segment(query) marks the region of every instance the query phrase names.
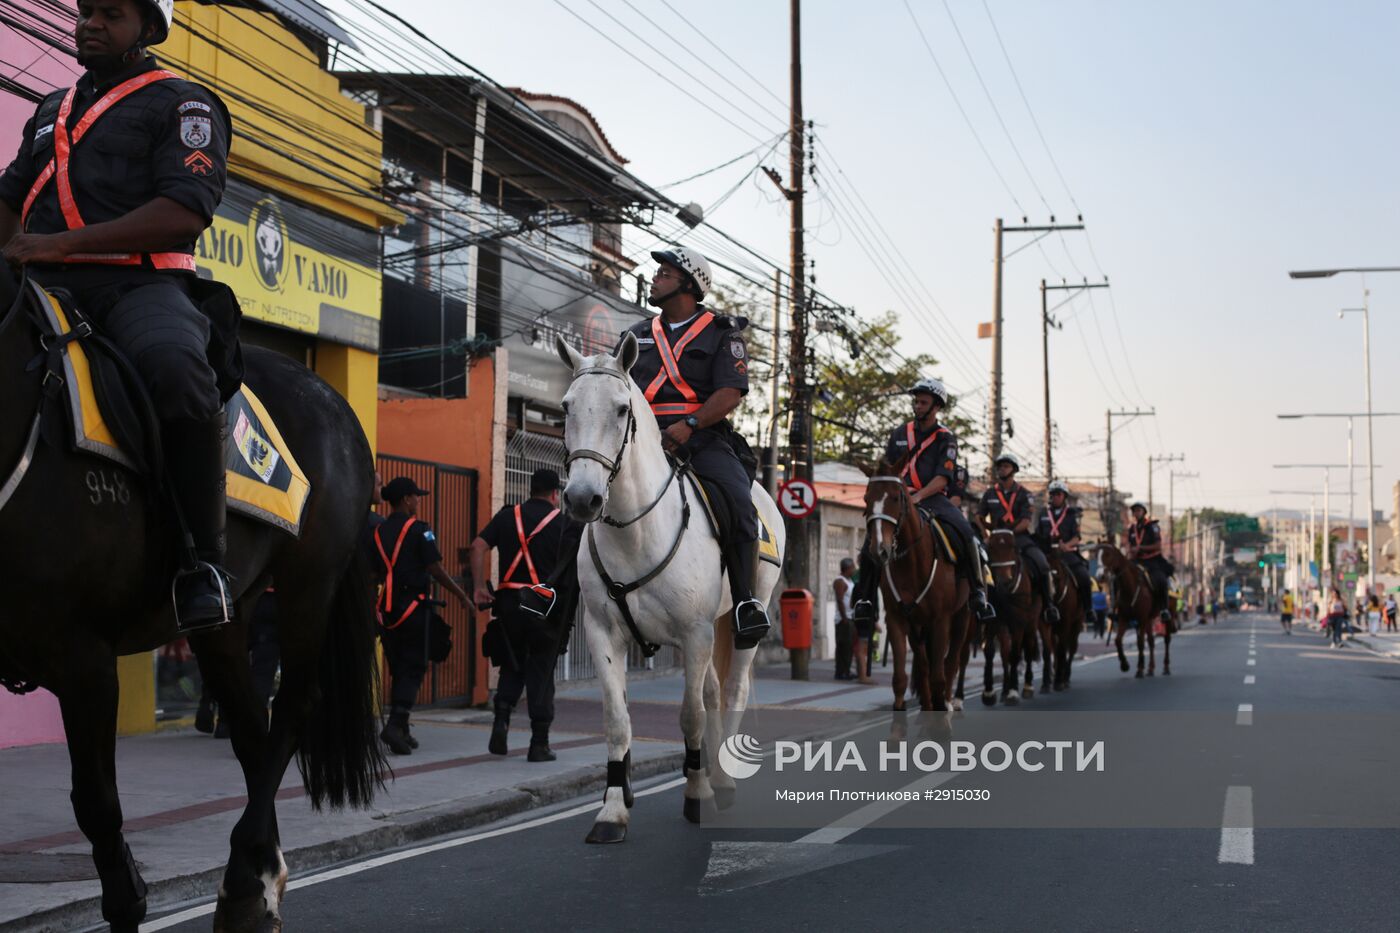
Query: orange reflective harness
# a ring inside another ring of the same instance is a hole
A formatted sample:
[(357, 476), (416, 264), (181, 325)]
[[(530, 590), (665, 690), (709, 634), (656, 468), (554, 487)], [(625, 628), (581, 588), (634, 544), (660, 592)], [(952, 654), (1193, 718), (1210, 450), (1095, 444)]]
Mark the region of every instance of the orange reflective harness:
[[(538, 586), (541, 582), (529, 551), (529, 543), (560, 514), (558, 509), (551, 510), (527, 536), (524, 530), (522, 515), (522, 505), (515, 505), (514, 516), (520, 550), (501, 577), (502, 582), (498, 585), (497, 589), (524, 589)], [(522, 582), (510, 581), (523, 558), (530, 580)]]
[[(25, 226), (35, 200), (51, 180), (56, 180), (58, 202), (68, 230), (76, 230), (86, 226), (77, 206), (69, 175), (69, 162), (72, 149), (80, 143), (95, 122), (115, 105), (133, 93), (153, 83), (180, 78), (176, 74), (163, 70), (154, 70), (134, 77), (112, 88), (83, 115), (70, 135), (67, 125), (78, 88), (70, 88), (63, 99), (53, 126), (54, 156), (39, 174), (23, 202), (20, 226)], [(139, 266), (146, 260), (157, 270), (180, 270), (194, 272), (196, 268), (194, 255), (180, 252), (160, 252), (156, 253), (77, 253), (64, 257), (63, 262)]]
[[(916, 440), (915, 422), (906, 423), (906, 431), (907, 445), (911, 453), (901, 474), (901, 478), (908, 477), (912, 486), (916, 491), (923, 488), (924, 483), (920, 477), (916, 468), (918, 460), (935, 441), (942, 435), (951, 433), (945, 428), (940, 426), (916, 448), (915, 444)], [(943, 494), (947, 494), (946, 486)]]
[(1058, 521), (1054, 514), (1053, 508), (1047, 507), (1046, 513), (1050, 527), (1050, 535), (1052, 540), (1060, 536), (1059, 531), (1064, 519), (1069, 512), (1069, 506), (1067, 506), (1061, 511)]
[[(417, 519), (409, 518), (405, 523), (398, 536), (391, 557), (385, 550), (381, 536), (382, 524), (375, 529), (374, 536), (376, 547), (386, 567), (386, 578), (377, 607), (381, 615), (381, 623), (393, 610), (394, 572), (396, 564), (410, 528), (416, 523)], [(418, 607), (428, 597), (423, 592), (416, 595), (393, 623), (384, 623), (384, 628), (392, 630), (401, 625)]]
[(1000, 487), (994, 487), (996, 495), (1002, 506), (1004, 511), (1003, 521), (1006, 525), (1014, 530), (1016, 522), (1014, 511), (1014, 506), (1016, 502), (1020, 491), (1019, 487), (1013, 491), (1009, 501), (1003, 496)]
[(1149, 545), (1143, 544), (1142, 541), (1148, 526), (1153, 523), (1145, 520), (1138, 525), (1134, 525), (1129, 531), (1129, 541), (1134, 549), (1134, 560), (1140, 561), (1160, 556), (1162, 552), (1160, 539), (1155, 544)]
[[(715, 319), (713, 313), (706, 311), (700, 314), (673, 347), (666, 340), (666, 327), (659, 316), (652, 320), (651, 331), (663, 366), (643, 393), (656, 416), (681, 415), (693, 414), (702, 407), (698, 394), (681, 375), (678, 360), (688, 345)], [(679, 391), (685, 401), (680, 403), (657, 403), (655, 397), (668, 381)]]

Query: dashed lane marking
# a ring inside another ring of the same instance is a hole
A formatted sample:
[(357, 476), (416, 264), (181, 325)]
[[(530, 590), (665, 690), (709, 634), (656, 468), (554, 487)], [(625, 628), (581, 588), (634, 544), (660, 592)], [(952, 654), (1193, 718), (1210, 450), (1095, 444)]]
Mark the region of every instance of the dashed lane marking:
[(1252, 725), (1253, 717), (1253, 704), (1243, 703), (1238, 706), (1236, 724), (1243, 726)]
[(1245, 685), (1252, 685), (1256, 683), (1255, 675), (1246, 675), (1243, 681)]
[(1224, 806), (1218, 860), (1220, 864), (1254, 865), (1254, 843), (1252, 786), (1229, 786), (1227, 790)]

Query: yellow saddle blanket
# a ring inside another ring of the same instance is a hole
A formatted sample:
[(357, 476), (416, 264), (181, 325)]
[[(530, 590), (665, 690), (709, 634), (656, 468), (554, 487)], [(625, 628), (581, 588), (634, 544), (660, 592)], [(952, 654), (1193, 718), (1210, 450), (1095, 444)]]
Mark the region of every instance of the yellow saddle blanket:
[[(298, 535), (304, 508), (310, 492), (309, 483), (264, 406), (252, 389), (245, 385), (225, 404), (229, 434), (226, 450), (227, 499), (229, 509)], [(133, 460), (120, 448), (99, 407), (88, 358), (80, 340), (68, 344), (63, 359), (66, 399), (77, 448), (133, 470)], [(60, 301), (46, 293), (42, 307), (50, 325), (58, 335), (70, 332), (70, 322)]]

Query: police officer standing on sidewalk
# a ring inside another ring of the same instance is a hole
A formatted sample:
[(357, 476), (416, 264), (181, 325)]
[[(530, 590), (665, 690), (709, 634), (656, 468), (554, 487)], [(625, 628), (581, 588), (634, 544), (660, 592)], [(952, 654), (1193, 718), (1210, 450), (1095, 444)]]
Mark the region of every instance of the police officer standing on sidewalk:
[(381, 625), (381, 637), (391, 676), (390, 717), (380, 737), (392, 752), (402, 755), (410, 754), (417, 743), (409, 732), (409, 717), (428, 665), (428, 640), (431, 611), (429, 592), (432, 579), (437, 581), (465, 606), (470, 607), (467, 593), (444, 569), (435, 536), (428, 523), (417, 518), (419, 499), (430, 492), (419, 488), (411, 478), (401, 476), (390, 481), (380, 493), (394, 510), (372, 533), (370, 544), (372, 559), (383, 582), (377, 606)]
[[(554, 469), (540, 468), (531, 477), (530, 498), (517, 505), (502, 507), (472, 543), (470, 556), (476, 606), (493, 610), (493, 619), (483, 646), (500, 670), (494, 705), (495, 717), (488, 747), (491, 754), (506, 755), (510, 717), (522, 693), (526, 693), (532, 731), (527, 760), (532, 762), (551, 761), (557, 757), (549, 748), (549, 732), (554, 716), (554, 672), (559, 652), (560, 633), (568, 629), (560, 618), (547, 619), (548, 612), (521, 611), (521, 593), (541, 588), (557, 567), (565, 527), (571, 522), (559, 512), (560, 476)], [(497, 549), (501, 571), (494, 595), (489, 586), (486, 559), (491, 548)]]

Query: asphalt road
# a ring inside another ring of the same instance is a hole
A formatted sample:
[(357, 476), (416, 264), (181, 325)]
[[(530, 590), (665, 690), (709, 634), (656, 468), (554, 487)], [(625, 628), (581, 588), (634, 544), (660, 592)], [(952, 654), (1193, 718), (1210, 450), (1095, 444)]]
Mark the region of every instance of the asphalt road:
[[(565, 929), (610, 931), (631, 930), (906, 928), (1073, 930), (1394, 930), (1400, 913), (1395, 873), (1400, 866), (1400, 835), (1393, 828), (1270, 828), (1310, 821), (1297, 813), (1338, 800), (1350, 807), (1345, 824), (1357, 827), (1356, 813), (1376, 813), (1377, 825), (1400, 826), (1395, 790), (1374, 774), (1400, 775), (1388, 758), (1378, 770), (1320, 769), (1317, 781), (1273, 781), (1245, 735), (1286, 715), (1323, 741), (1362, 719), (1393, 731), (1400, 704), (1400, 664), (1357, 648), (1329, 649), (1318, 634), (1301, 630), (1285, 638), (1273, 616), (1235, 615), (1173, 643), (1173, 676), (1136, 680), (1109, 660), (1079, 667), (1071, 693), (1037, 697), (1021, 709), (1232, 713), (1242, 740), (1199, 783), (1222, 818), (1214, 826), (1185, 829), (897, 828), (888, 816), (841, 830), (697, 827), (681, 820), (681, 789), (666, 777), (637, 799), (627, 843), (605, 848), (582, 844), (598, 801), (587, 800), (395, 853), (387, 864), (357, 863), (296, 880), (282, 910), (288, 931)], [(150, 929), (207, 930), (208, 915)], [(969, 718), (987, 714), (969, 688)], [(1189, 777), (1161, 773), (1161, 783)]]

